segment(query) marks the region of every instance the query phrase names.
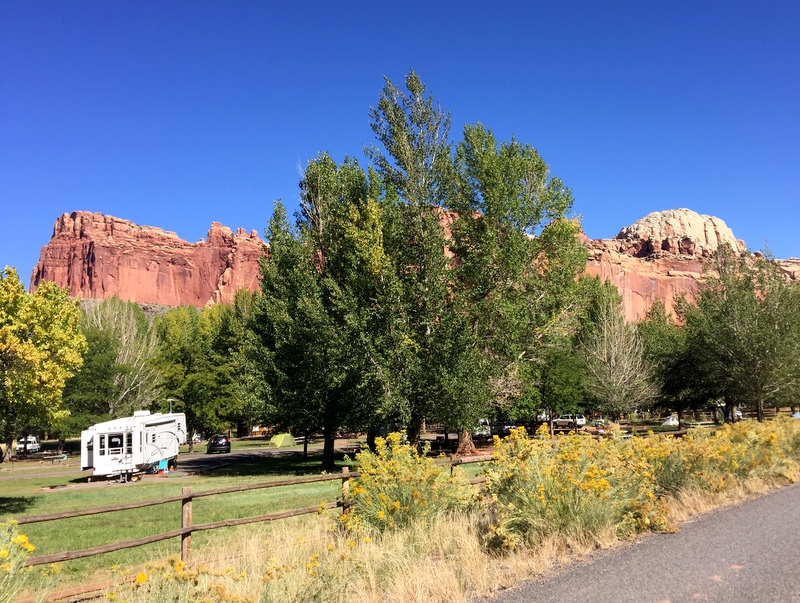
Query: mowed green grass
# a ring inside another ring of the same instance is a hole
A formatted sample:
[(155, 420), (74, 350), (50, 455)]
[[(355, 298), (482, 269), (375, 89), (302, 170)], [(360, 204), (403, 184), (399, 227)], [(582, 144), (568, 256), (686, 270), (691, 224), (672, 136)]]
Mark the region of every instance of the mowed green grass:
[[(261, 457), (234, 462), (222, 468), (202, 474), (181, 477), (179, 472), (166, 476), (147, 476), (139, 482), (124, 484), (113, 482), (86, 483), (86, 475), (75, 468), (17, 463), (14, 469), (0, 472), (0, 518), (6, 519), (117, 505), (180, 495), (183, 487), (191, 487), (194, 493), (212, 489), (255, 484), (301, 476), (320, 474), (320, 456), (312, 453), (305, 460), (300, 452), (284, 458)], [(181, 526), (181, 506), (179, 501), (145, 508), (19, 526), (19, 531), (27, 536), (36, 547), (35, 556), (84, 549), (114, 542), (139, 538), (176, 529)], [(193, 524), (260, 515), (318, 505), (322, 502), (334, 502), (341, 494), (341, 481), (270, 488), (198, 498), (193, 501)], [(76, 577), (117, 565), (128, 566), (180, 552), (180, 538), (175, 538), (157, 543), (62, 563), (62, 573)], [(243, 526), (195, 533), (191, 539), (194, 551), (231, 537), (233, 531), (249, 529)], [(344, 461), (340, 454), (336, 464), (342, 466)]]

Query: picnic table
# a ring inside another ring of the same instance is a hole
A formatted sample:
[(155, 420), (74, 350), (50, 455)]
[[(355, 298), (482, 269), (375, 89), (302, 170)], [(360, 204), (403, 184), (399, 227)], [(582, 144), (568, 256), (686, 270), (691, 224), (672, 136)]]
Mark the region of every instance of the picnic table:
[(60, 463), (63, 461), (68, 459), (68, 454), (63, 454), (47, 455), (41, 457), (45, 460), (50, 460), (51, 464)]

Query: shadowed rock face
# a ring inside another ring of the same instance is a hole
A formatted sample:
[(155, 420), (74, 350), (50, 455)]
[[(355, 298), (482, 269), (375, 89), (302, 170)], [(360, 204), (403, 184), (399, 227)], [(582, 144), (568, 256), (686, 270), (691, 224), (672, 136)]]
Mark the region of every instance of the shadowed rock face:
[(49, 280), (69, 289), (70, 295), (77, 298), (102, 299), (114, 296), (144, 304), (204, 306), (209, 303), (230, 302), (238, 288), (257, 289), (259, 271), (258, 260), (264, 253), (265, 247), (255, 231), (248, 234), (241, 229), (235, 233), (218, 223), (213, 223), (206, 240), (195, 243), (186, 242), (173, 233), (97, 213), (75, 212), (58, 217), (51, 240), (41, 251), (40, 259), (31, 276), (31, 289), (35, 289), (42, 281)]
[[(176, 234), (97, 213), (75, 212), (57, 218), (51, 240), (42, 250), (40, 259), (31, 277), (31, 290), (46, 279), (68, 288), (72, 297), (88, 299), (102, 299), (113, 296), (143, 304), (204, 306), (210, 303), (229, 303), (238, 289), (258, 290), (259, 259), (267, 250), (255, 231), (248, 234), (240, 229), (235, 233), (218, 223), (213, 223), (206, 241), (190, 243), (178, 238)], [(725, 241), (740, 253), (746, 250), (745, 243), (737, 240), (722, 220), (684, 209), (652, 213), (624, 229), (613, 239), (584, 240), (589, 250), (588, 275), (610, 280), (620, 291), (626, 316), (630, 321), (642, 317), (656, 299), (661, 299), (668, 311), (673, 311), (675, 297), (684, 294), (689, 301), (695, 301), (705, 259), (712, 257), (718, 246)], [(792, 280), (800, 280), (800, 260), (790, 259), (776, 262)], [(443, 223), (446, 230), (453, 217), (447, 213)]]

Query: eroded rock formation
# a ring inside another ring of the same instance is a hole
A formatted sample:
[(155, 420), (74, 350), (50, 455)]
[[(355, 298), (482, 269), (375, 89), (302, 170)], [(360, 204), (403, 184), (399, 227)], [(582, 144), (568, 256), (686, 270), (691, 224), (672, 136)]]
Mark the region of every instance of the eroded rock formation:
[(97, 213), (75, 212), (58, 217), (51, 240), (42, 250), (39, 261), (31, 276), (31, 288), (35, 289), (45, 279), (69, 288), (70, 295), (77, 298), (103, 299), (114, 296), (144, 304), (203, 306), (210, 303), (231, 301), (239, 288), (254, 289), (258, 287), (258, 259), (264, 252), (264, 245), (254, 230), (249, 234), (240, 228), (236, 233), (218, 223), (212, 223), (206, 242), (190, 243), (181, 239), (174, 233)]
[[(45, 279), (67, 287), (74, 298), (101, 299), (112, 296), (145, 304), (204, 306), (209, 303), (230, 302), (239, 288), (258, 289), (258, 259), (266, 250), (257, 233), (235, 232), (214, 222), (205, 241), (190, 244), (173, 233), (97, 213), (76, 212), (58, 217), (50, 242), (44, 247), (31, 279), (32, 289)], [(673, 310), (676, 296), (683, 295), (690, 301), (695, 301), (703, 271), (703, 262), (712, 256), (721, 243), (729, 243), (738, 253), (746, 250), (745, 244), (737, 239), (721, 219), (684, 209), (652, 213), (622, 230), (613, 239), (585, 240), (590, 253), (586, 274), (610, 280), (620, 291), (626, 316), (630, 321), (642, 317), (656, 299), (660, 299), (669, 311)], [(789, 278), (800, 281), (800, 259), (777, 261)], [(452, 215), (442, 220), (447, 230)]]
[[(623, 228), (613, 239), (585, 240), (589, 251), (587, 274), (609, 280), (620, 290), (627, 320), (642, 318), (656, 299), (660, 299), (670, 313), (674, 311), (674, 303), (678, 296), (685, 296), (690, 303), (696, 300), (705, 261), (711, 258), (721, 244), (728, 243), (738, 254), (747, 251), (745, 243), (736, 239), (730, 228), (719, 218), (700, 214), (688, 209), (674, 209), (650, 214), (631, 225)], [(791, 259), (777, 263), (791, 279), (800, 277), (800, 260)]]

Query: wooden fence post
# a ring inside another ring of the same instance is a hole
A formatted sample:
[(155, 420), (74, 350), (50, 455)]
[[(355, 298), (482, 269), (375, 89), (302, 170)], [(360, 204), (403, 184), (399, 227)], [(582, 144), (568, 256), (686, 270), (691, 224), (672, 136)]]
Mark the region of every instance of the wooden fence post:
[[(183, 487), (182, 492), (184, 497), (182, 501), (182, 528), (190, 528), (192, 524), (192, 492), (191, 487)], [(191, 552), (191, 531), (181, 535), (181, 560), (185, 563), (189, 563)]]
[(342, 488), (343, 514), (349, 513), (349, 467), (344, 466), (346, 467), (342, 467)]

